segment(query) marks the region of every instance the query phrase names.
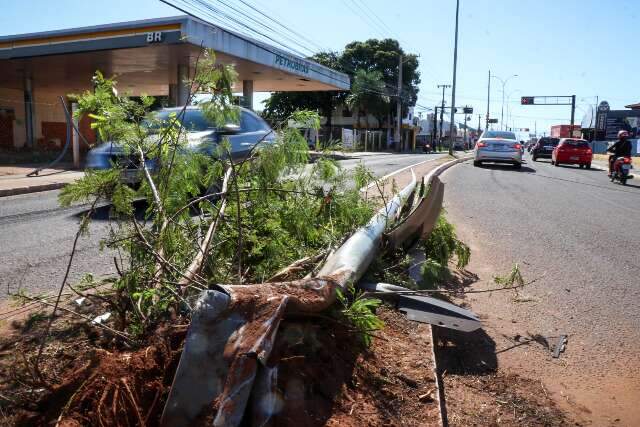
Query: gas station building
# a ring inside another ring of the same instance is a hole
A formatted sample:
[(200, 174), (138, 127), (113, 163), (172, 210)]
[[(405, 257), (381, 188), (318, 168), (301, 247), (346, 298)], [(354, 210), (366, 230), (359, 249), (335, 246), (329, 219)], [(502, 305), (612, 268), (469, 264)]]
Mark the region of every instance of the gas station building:
[[(239, 77), (233, 93), (242, 93), (243, 104), (252, 109), (253, 92), (348, 90), (351, 83), (347, 75), (261, 42), (189, 16), (179, 16), (71, 29), (0, 37), (0, 150), (43, 147), (54, 148), (64, 143), (66, 131), (65, 116), (59, 98), (72, 93), (78, 94), (91, 89), (91, 78), (98, 69), (107, 77), (116, 76), (119, 92), (133, 96), (146, 95), (169, 97), (169, 105), (178, 106), (187, 102), (188, 88), (184, 82), (192, 72), (201, 47), (214, 49), (219, 62), (234, 65)], [(88, 123), (80, 123), (80, 130), (92, 137)]]

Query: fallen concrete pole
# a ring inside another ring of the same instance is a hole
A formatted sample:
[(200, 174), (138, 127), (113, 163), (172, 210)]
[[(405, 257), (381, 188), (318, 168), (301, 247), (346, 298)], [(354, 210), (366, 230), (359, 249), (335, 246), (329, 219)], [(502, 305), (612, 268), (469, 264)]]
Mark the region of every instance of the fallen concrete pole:
[[(203, 422), (217, 426), (237, 426), (242, 421), (259, 368), (262, 372), (257, 383), (263, 388), (273, 387), (274, 368), (265, 368), (281, 321), (286, 312), (316, 313), (325, 310), (335, 302), (337, 287), (344, 288), (360, 279), (378, 252), (384, 231), (416, 187), (416, 178), (412, 171), (412, 182), (375, 214), (367, 224), (355, 232), (339, 249), (328, 258), (316, 277), (292, 282), (234, 286), (221, 286), (216, 290), (204, 291), (196, 304), (183, 352), (161, 420), (162, 426), (187, 426)], [(262, 414), (255, 414), (252, 421), (262, 426), (272, 413), (267, 392), (259, 406), (263, 409)]]

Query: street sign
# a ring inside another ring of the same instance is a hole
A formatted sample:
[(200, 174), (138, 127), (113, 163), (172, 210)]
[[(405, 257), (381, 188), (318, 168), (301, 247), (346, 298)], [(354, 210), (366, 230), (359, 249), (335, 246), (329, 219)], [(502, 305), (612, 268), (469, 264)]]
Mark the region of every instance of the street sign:
[(490, 124), (496, 124), (498, 123), (498, 119), (497, 118), (495, 119), (489, 119), (488, 122)]
[(526, 96), (522, 97), (521, 98), (521, 105), (533, 105), (534, 103), (534, 97)]
[(464, 114), (473, 114), (473, 107), (464, 107), (463, 110)]

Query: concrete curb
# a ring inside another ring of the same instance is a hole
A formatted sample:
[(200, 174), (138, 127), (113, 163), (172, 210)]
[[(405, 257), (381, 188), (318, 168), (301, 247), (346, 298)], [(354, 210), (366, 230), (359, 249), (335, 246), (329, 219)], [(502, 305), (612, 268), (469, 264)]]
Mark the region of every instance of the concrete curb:
[(50, 183), (48, 184), (34, 185), (25, 187), (21, 187), (6, 189), (0, 189), (0, 197), (4, 197), (25, 194), (40, 192), (55, 190), (60, 189), (64, 187), (70, 183)]

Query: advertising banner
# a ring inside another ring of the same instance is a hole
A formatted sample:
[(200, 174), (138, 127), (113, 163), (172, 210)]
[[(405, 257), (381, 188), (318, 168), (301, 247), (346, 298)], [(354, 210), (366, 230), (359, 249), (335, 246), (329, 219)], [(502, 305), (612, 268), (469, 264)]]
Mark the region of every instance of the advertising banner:
[(606, 112), (599, 112), (597, 118), (597, 128), (599, 132), (604, 132), (605, 139), (609, 140), (613, 140), (617, 139), (617, 133), (621, 130), (627, 130), (630, 134), (630, 138), (640, 138), (640, 110), (611, 110)]
[(344, 129), (343, 127), (342, 132), (342, 144), (344, 149), (353, 149), (354, 145), (354, 131), (350, 129)]

